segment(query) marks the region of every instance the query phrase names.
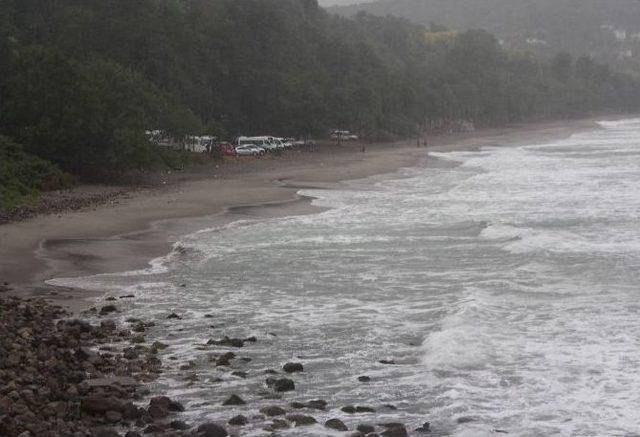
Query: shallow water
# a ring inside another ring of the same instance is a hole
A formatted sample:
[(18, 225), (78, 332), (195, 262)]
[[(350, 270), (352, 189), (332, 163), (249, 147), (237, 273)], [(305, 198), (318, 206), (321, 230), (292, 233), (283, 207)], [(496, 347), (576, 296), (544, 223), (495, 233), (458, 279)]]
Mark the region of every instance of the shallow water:
[[(136, 295), (125, 317), (160, 320), (156, 336), (171, 345), (163, 357), (168, 369), (157, 386), (188, 404), (187, 420), (227, 420), (239, 411), (253, 416), (261, 406), (319, 398), (330, 400), (332, 410), (314, 415), (320, 420), (339, 416), (351, 427), (359, 423), (402, 421), (414, 427), (430, 420), (435, 435), (484, 436), (503, 429), (516, 436), (630, 436), (640, 432), (640, 290), (640, 119), (602, 123), (603, 128), (552, 143), (435, 154), (431, 158), (460, 164), (402, 170), (401, 176), (342, 190), (303, 190), (317, 205), (332, 208), (316, 215), (239, 222), (186, 235), (171, 253), (143, 271), (51, 282)], [(235, 352), (253, 360), (237, 367), (250, 373), (247, 379), (235, 377), (208, 362), (208, 355), (225, 349), (200, 347), (206, 340), (223, 336), (257, 336), (259, 341)], [(265, 389), (263, 369), (295, 359), (304, 363), (306, 371), (294, 377), (298, 389), (280, 401), (264, 400), (257, 392)], [(374, 406), (378, 412), (349, 417), (338, 409), (347, 404)], [(186, 383), (178, 366), (194, 359), (199, 380), (193, 384)], [(220, 402), (234, 392), (249, 402), (244, 407), (221, 407)], [(320, 427), (287, 431), (284, 435), (328, 434)], [(184, 316), (182, 321), (165, 321), (172, 310)], [(359, 374), (372, 376), (370, 384), (357, 382)], [(381, 359), (394, 359), (397, 365), (380, 365)], [(248, 434), (265, 434), (256, 428)]]

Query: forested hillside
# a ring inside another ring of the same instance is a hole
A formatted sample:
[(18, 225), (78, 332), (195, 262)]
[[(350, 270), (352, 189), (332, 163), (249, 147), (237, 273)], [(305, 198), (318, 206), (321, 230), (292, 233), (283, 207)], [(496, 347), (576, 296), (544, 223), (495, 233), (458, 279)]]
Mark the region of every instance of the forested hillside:
[(331, 11), (347, 16), (353, 16), (361, 11), (383, 16), (388, 14), (409, 19), (414, 22), (424, 24), (436, 23), (458, 30), (485, 28), (502, 39), (506, 47), (513, 49), (529, 50), (542, 55), (552, 55), (560, 51), (566, 51), (576, 56), (589, 55), (598, 61), (616, 65), (620, 69), (640, 71), (640, 3), (636, 0), (377, 0), (340, 8), (332, 8)]
[(551, 62), (503, 50), (493, 36), (480, 30), (463, 33), (433, 32), (402, 19), (361, 15), (349, 20), (328, 13), (311, 0), (0, 0), (0, 131), (14, 151), (21, 148), (20, 157), (34, 155), (84, 179), (104, 179), (128, 170), (158, 164), (158, 153), (144, 136), (145, 129), (161, 129), (178, 138), (188, 134), (206, 133), (228, 138), (241, 134), (271, 133), (284, 136), (325, 135), (329, 128), (350, 129), (373, 140), (416, 134), (416, 130), (448, 120), (467, 120), (483, 126), (547, 117), (575, 117), (595, 111), (636, 111), (640, 103), (639, 81), (586, 59), (558, 56)]

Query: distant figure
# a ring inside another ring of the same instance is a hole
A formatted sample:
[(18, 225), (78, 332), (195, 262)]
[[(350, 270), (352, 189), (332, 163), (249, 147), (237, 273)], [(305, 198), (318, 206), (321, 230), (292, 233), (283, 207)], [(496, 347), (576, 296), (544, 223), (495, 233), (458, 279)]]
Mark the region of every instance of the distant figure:
[(363, 143), (361, 149), (362, 154), (363, 153), (365, 153), (366, 149), (366, 147)]

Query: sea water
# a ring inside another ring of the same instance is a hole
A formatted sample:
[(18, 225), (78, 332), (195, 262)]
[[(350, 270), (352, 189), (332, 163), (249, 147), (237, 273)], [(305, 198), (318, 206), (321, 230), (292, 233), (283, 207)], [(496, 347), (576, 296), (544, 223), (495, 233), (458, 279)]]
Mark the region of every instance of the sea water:
[[(253, 417), (261, 406), (316, 399), (329, 400), (328, 411), (312, 413), (320, 421), (339, 416), (352, 430), (358, 423), (405, 422), (411, 429), (431, 421), (432, 435), (482, 436), (504, 431), (517, 436), (640, 436), (640, 119), (600, 123), (601, 127), (554, 142), (445, 153), (431, 153), (425, 166), (402, 170), (399, 175), (331, 190), (301, 190), (326, 211), (312, 215), (236, 222), (183, 236), (172, 252), (141, 271), (51, 282), (110, 291), (111, 295), (134, 293), (124, 316), (157, 321), (148, 341), (159, 339), (170, 346), (162, 355), (166, 370), (152, 388), (187, 404), (186, 421), (225, 421), (238, 412)], [(293, 376), (297, 389), (280, 400), (266, 399), (265, 370), (289, 361), (303, 362), (306, 371)], [(208, 339), (225, 336), (259, 339), (234, 352), (251, 360), (230, 370), (214, 366), (208, 356), (225, 348), (203, 346)], [(328, 435), (321, 425), (284, 431), (284, 435)], [(344, 405), (372, 406), (377, 412), (349, 416), (339, 410)], [(220, 404), (231, 392), (240, 395), (248, 405), (227, 408)], [(247, 427), (243, 434), (264, 435), (259, 427)], [(247, 379), (231, 375), (231, 370), (248, 371)], [(182, 315), (182, 320), (165, 320), (171, 311)], [(360, 375), (371, 376), (371, 383), (358, 382)], [(193, 370), (178, 370), (191, 359)], [(197, 381), (184, 380), (193, 371)]]

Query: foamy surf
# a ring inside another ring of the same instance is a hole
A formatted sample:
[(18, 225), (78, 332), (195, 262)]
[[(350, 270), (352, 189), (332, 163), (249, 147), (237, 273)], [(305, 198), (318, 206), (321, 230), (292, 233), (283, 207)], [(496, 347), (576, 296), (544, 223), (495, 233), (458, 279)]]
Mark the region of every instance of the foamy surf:
[[(640, 363), (640, 307), (637, 303), (640, 255), (637, 217), (640, 211), (640, 119), (600, 123), (603, 128), (550, 143), (433, 154), (462, 164), (452, 168), (418, 168), (402, 171), (402, 177), (376, 181), (374, 189), (302, 190), (318, 205), (332, 208), (316, 215), (243, 222), (221, 228), (205, 229), (182, 238), (170, 253), (143, 271), (53, 282), (60, 285), (75, 285), (135, 296), (125, 307), (128, 316), (157, 321), (159, 338), (170, 346), (164, 353), (168, 366), (158, 386), (188, 405), (189, 419), (227, 421), (232, 410), (219, 404), (230, 393), (238, 393), (249, 402), (232, 412), (250, 415), (275, 401), (260, 396), (265, 369), (294, 359), (305, 363), (305, 373), (296, 377), (297, 391), (280, 401), (328, 399), (330, 408), (318, 414), (319, 421), (338, 416), (352, 428), (359, 423), (400, 421), (416, 427), (429, 420), (436, 435), (483, 436), (505, 431), (517, 436), (582, 435), (633, 435), (638, 432), (640, 380), (635, 371)], [(245, 380), (211, 365), (206, 340), (225, 336), (258, 337), (255, 345), (243, 349)], [(373, 406), (376, 412), (353, 416), (341, 412), (340, 407), (353, 404)], [(173, 357), (179, 363), (192, 360), (197, 379), (189, 382)], [(305, 430), (304, 435), (327, 435), (319, 425)], [(167, 321), (166, 314), (179, 311), (182, 320)], [(372, 377), (366, 385), (356, 380), (360, 374)], [(260, 435), (261, 430), (248, 428), (248, 435)], [(295, 427), (285, 435), (302, 435)]]

